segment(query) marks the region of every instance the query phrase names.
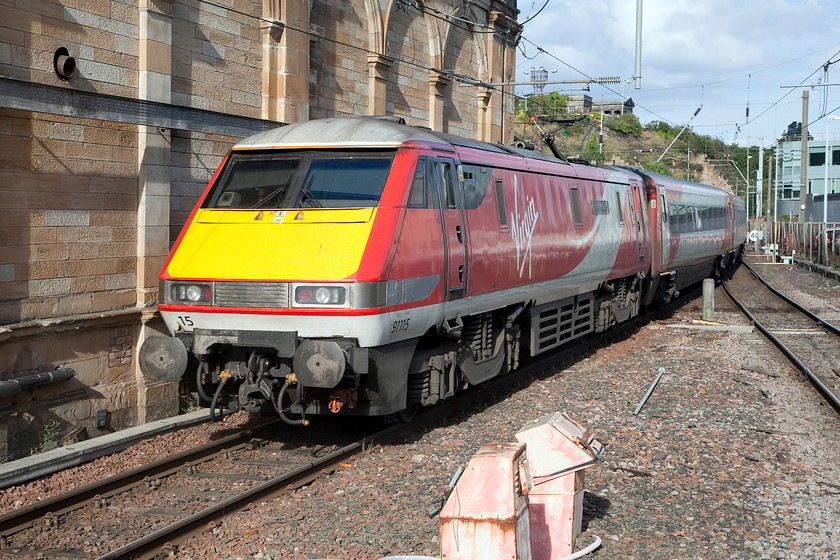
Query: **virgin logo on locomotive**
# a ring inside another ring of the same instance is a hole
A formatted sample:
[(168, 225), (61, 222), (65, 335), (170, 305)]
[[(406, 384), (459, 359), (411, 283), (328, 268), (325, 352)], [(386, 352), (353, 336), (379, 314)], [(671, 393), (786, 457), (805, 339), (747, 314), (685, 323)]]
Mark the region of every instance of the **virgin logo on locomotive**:
[(531, 278), (531, 241), (539, 215), (536, 210), (534, 198), (525, 196), (523, 206), (524, 215), (520, 217), (518, 206), (518, 202), (520, 198), (517, 177), (514, 175), (515, 207), (514, 213), (511, 212), (512, 234), (516, 250), (517, 268), (521, 279), (524, 271), (524, 267), (527, 259), (529, 271), (529, 278)]

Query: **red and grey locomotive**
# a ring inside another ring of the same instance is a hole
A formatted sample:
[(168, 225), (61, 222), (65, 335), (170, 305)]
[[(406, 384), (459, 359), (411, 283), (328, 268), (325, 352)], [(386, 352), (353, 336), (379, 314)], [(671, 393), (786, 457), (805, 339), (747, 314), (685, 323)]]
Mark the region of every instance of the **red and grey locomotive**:
[(534, 356), (638, 315), (645, 306), (671, 299), (685, 287), (733, 265), (746, 235), (744, 203), (721, 189), (627, 168), (578, 165), (533, 151), (469, 140), (374, 118), (332, 118), (286, 126), (247, 138), (233, 147), (192, 212), (161, 273), (160, 311), (174, 339), (156, 347), (162, 363), (184, 363), (169, 354), (192, 352), (197, 362), (197, 381), (218, 397), (236, 398), (245, 409), (274, 409), (289, 423), (301, 423), (314, 414), (386, 415), (438, 403), (461, 389), (516, 369), (523, 354)]

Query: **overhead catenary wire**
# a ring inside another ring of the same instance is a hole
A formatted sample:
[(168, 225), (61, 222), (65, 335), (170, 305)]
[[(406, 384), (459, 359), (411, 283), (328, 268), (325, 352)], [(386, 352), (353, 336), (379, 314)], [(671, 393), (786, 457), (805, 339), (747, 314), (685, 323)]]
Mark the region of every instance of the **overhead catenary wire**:
[[(381, 53), (364, 47), (321, 35), (311, 30), (301, 29), (282, 21), (285, 28), (345, 47), (354, 49), (369, 54), (391, 56), (397, 62), (430, 72), (437, 72), (451, 77), (459, 82), (487, 88), (505, 95), (516, 97), (515, 92), (496, 87), (479, 78), (437, 68), (400, 56), (394, 56), (390, 53)], [(512, 33), (511, 29), (503, 30), (443, 12), (434, 8), (430, 8), (411, 0), (398, 0), (403, 4), (422, 13), (445, 21), (458, 28), (471, 33)], [(524, 51), (524, 43), (531, 45), (540, 53), (548, 56), (593, 81), (597, 80), (520, 34), (521, 26), (535, 19), (547, 7), (547, 0), (537, 12), (519, 25), (517, 34), (509, 39), (513, 44), (517, 45), (524, 56), (529, 58)], [(195, 0), (200, 4), (211, 6), (267, 23), (279, 23), (275, 20), (255, 15), (209, 0)], [(675, 126), (675, 122), (659, 114), (650, 107), (637, 102), (636, 106), (662, 121)], [(788, 91), (777, 100), (754, 117), (753, 120), (760, 118), (774, 108), (792, 92)], [(820, 51), (820, 50), (758, 70), (754, 73), (765, 71), (781, 65), (801, 59)], [(743, 75), (699, 85), (713, 85), (743, 77)], [(603, 84), (599, 84), (612, 94), (622, 97), (621, 93)], [(803, 83), (821, 69), (821, 65), (799, 83)], [(682, 86), (675, 88), (665, 88), (647, 91), (688, 88), (698, 86)], [(833, 63), (832, 59), (840, 54), (839, 49), (828, 60)]]
[[(285, 29), (291, 30), (301, 33), (345, 47), (355, 49), (367, 54), (381, 55), (386, 53), (381, 53), (358, 45), (349, 43), (321, 35), (311, 30), (306, 30), (298, 28), (285, 22), (279, 22), (273, 19), (254, 15), (237, 9), (219, 4), (210, 0), (195, 0), (199, 3), (222, 9), (266, 23), (282, 23)], [(443, 70), (419, 63), (403, 57), (393, 56), (386, 54), (399, 63), (404, 63), (424, 70), (442, 73), (446, 73)], [(473, 78), (474, 82), (484, 84), (484, 82), (477, 78)], [(469, 31), (473, 32), (475, 31), (464, 28)], [(496, 89), (491, 86), (490, 89)]]
[[(530, 40), (523, 36), (520, 40), (527, 42), (536, 48), (540, 52), (552, 58), (576, 72), (597, 83), (597, 79), (582, 71), (556, 56)], [(663, 121), (676, 126), (676, 123), (640, 104), (637, 104), (637, 106), (649, 112)], [(604, 84), (598, 84), (600, 85), (615, 95), (623, 98), (622, 94)]]
[[(777, 105), (789, 95), (793, 92), (793, 89), (790, 89), (775, 102), (768, 107), (763, 111), (756, 116), (753, 120), (755, 120), (759, 118), (768, 112)], [(799, 82), (799, 84), (804, 84), (806, 81), (823, 68), (823, 65), (820, 66)], [(834, 58), (840, 55), (840, 50), (837, 50), (828, 60), (830, 61)]]
[[(500, 30), (490, 26), (445, 13), (437, 9), (428, 7), (411, 0), (399, 0), (401, 4), (416, 9), (420, 12), (445, 21), (460, 29), (474, 33), (510, 33), (512, 30)], [(400, 63), (404, 63), (424, 70), (441, 73), (461, 82), (484, 87), (508, 95), (515, 97), (515, 92), (508, 92), (473, 76), (468, 76), (437, 68), (398, 56), (393, 56), (394, 60)], [(363, 47), (318, 34), (311, 30), (304, 30), (283, 22), (285, 28), (342, 46), (355, 49), (368, 54), (380, 55), (385, 54)], [(519, 33), (510, 41), (515, 44), (525, 41), (534, 46), (539, 52), (551, 57), (573, 70), (590, 79), (597, 81), (584, 72), (572, 66), (553, 54), (523, 36)], [(275, 20), (255, 15), (208, 0), (195, 0), (199, 3), (225, 10), (266, 23), (279, 23)], [(671, 124), (677, 124), (641, 105), (636, 105), (662, 120)], [(542, 8), (524, 23), (531, 21), (548, 5), (548, 0)], [(611, 88), (603, 86), (615, 95), (622, 95)], [(479, 31), (473, 27), (488, 29), (486, 31)], [(466, 24), (470, 26), (459, 25), (459, 23)]]
[(702, 84), (694, 84), (681, 86), (647, 89), (647, 92), (669, 91), (683, 89), (691, 89), (699, 87), (710, 86), (716, 85), (730, 81), (746, 78), (750, 75), (758, 74), (784, 65), (789, 63), (794, 62), (833, 48), (840, 47), (840, 45), (833, 45), (806, 54), (753, 71), (747, 74), (742, 74)]

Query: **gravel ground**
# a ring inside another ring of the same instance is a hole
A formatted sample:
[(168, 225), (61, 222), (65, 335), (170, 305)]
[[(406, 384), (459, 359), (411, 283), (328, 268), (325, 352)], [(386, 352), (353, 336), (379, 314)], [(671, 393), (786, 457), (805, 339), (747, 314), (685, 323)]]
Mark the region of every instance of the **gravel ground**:
[[(375, 559), (394, 554), (440, 555), (438, 518), (430, 518), (453, 474), (485, 443), (514, 440), (514, 435), (527, 421), (561, 410), (591, 429), (605, 446), (603, 461), (586, 472), (583, 533), (577, 544), (587, 546), (597, 534), (604, 540), (601, 548), (588, 557), (601, 559), (840, 558), (840, 418), (760, 334), (707, 329), (691, 322), (700, 318), (701, 302), (696, 299), (667, 319), (655, 321), (609, 346), (592, 350), (574, 362), (558, 364), (523, 382), (516, 390), (474, 404), (469, 410), (395, 444), (376, 448), (344, 465), (339, 471), (287, 496), (228, 516), (216, 527), (180, 546), (174, 558), (264, 559)], [(201, 443), (227, 427), (210, 425), (163, 436), (132, 449), (36, 484), (0, 492), (0, 507), (5, 511), (105, 472), (114, 472), (143, 454), (149, 461), (157, 450), (172, 451), (190, 443)], [(837, 308), (839, 287), (824, 279), (776, 265), (760, 269), (799, 291), (809, 307)], [(727, 325), (747, 325), (720, 288), (716, 292), (716, 320)], [(660, 368), (667, 371), (638, 417), (631, 415)], [(247, 415), (239, 414), (228, 422), (248, 422)]]

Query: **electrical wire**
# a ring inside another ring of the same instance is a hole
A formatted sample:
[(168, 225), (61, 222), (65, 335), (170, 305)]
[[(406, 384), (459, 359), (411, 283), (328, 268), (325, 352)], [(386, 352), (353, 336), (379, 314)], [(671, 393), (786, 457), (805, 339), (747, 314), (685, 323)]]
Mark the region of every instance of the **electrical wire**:
[(524, 27), (525, 25), (526, 24), (536, 18), (544, 9), (548, 4), (550, 0), (546, 0), (542, 7), (534, 14), (529, 18), (524, 21), (519, 23), (520, 27)]
[[(400, 3), (416, 9), (423, 14), (445, 21), (458, 28), (472, 33), (491, 34), (508, 32), (511, 30), (500, 30), (495, 27), (452, 15), (432, 7), (420, 4), (412, 0), (396, 0)], [(456, 24), (456, 22), (462, 22), (467, 24), (471, 27), (466, 27)], [(486, 31), (477, 31), (474, 27), (486, 29)]]
[[(592, 80), (592, 83), (599, 85), (614, 94), (620, 97), (624, 97), (620, 93), (609, 87), (605, 84), (599, 83), (597, 79), (592, 77), (539, 46), (523, 36), (521, 36), (521, 41), (527, 42), (536, 48), (540, 52), (556, 60), (570, 69)], [(673, 122), (643, 105), (637, 103), (636, 106), (641, 108), (663, 121), (672, 125), (677, 125)]]
[[(364, 53), (378, 55), (384, 55), (382, 53), (362, 47), (356, 44), (352, 44), (318, 34), (310, 30), (303, 30), (284, 22), (284, 28), (308, 35), (341, 46), (355, 49)], [(279, 23), (275, 20), (253, 15), (234, 8), (218, 4), (210, 0), (195, 0), (199, 3), (222, 9), (266, 23)], [(389, 54), (384, 54), (394, 59), (397, 62), (406, 64), (423, 70), (445, 74), (448, 74), (440, 69), (426, 65), (401, 57), (392, 56)], [(469, 78), (469, 82), (496, 90), (496, 88), (476, 78)], [(463, 27), (462, 29), (472, 32), (477, 32)], [(464, 76), (457, 76), (456, 79), (460, 78), (464, 78)]]
[[(768, 112), (777, 105), (795, 90), (791, 88), (775, 102), (766, 109), (757, 115), (753, 120), (755, 120), (762, 116)], [(803, 84), (821, 69), (823, 68), (823, 64), (799, 82), (799, 85)], [(829, 62), (834, 58), (840, 55), (840, 49), (829, 58)]]
[[(472, 33), (493, 33), (510, 34), (512, 30), (500, 30), (491, 26), (455, 16), (421, 4), (412, 0), (398, 0), (401, 5), (416, 9), (420, 13), (442, 20), (462, 30)], [(534, 47), (538, 52), (556, 60), (570, 69), (590, 79), (615, 95), (621, 97), (620, 93), (604, 84), (600, 84), (596, 79), (561, 59), (532, 41), (521, 35), (522, 26), (536, 18), (547, 6), (550, 0), (546, 0), (542, 7), (532, 16), (518, 25), (519, 30), (515, 38), (508, 40), (518, 47), (522, 55), (529, 59), (536, 58), (537, 54), (527, 57), (523, 43), (527, 43)], [(516, 97), (515, 92), (506, 92), (475, 77), (457, 74), (440, 69), (405, 58), (384, 53), (396, 61), (425, 71), (443, 73), (460, 82), (484, 87)], [(284, 23), (284, 27), (337, 45), (358, 50), (364, 53), (378, 55), (384, 54), (376, 51), (328, 37)], [(199, 3), (225, 10), (266, 23), (277, 23), (275, 20), (258, 16), (208, 0), (195, 0)], [(659, 114), (647, 106), (637, 103), (636, 106), (668, 124), (676, 125), (676, 123)], [(753, 121), (765, 114), (791, 93), (790, 90), (778, 100), (756, 116)], [(759, 72), (809, 56), (809, 54), (759, 70)], [(737, 78), (729, 78), (704, 85), (714, 85)], [(817, 69), (800, 83), (804, 82), (820, 69)], [(829, 60), (840, 54), (838, 50)]]
[(644, 90), (647, 92), (652, 92), (667, 91), (683, 89), (692, 89), (698, 87), (718, 85), (719, 84), (740, 79), (747, 78), (750, 74), (755, 75), (789, 63), (794, 62), (833, 48), (840, 47), (840, 45), (831, 45), (833, 46), (823, 48), (795, 58), (791, 59), (754, 71), (749, 74), (743, 74), (703, 84), (698, 84), (681, 86), (650, 89)]

